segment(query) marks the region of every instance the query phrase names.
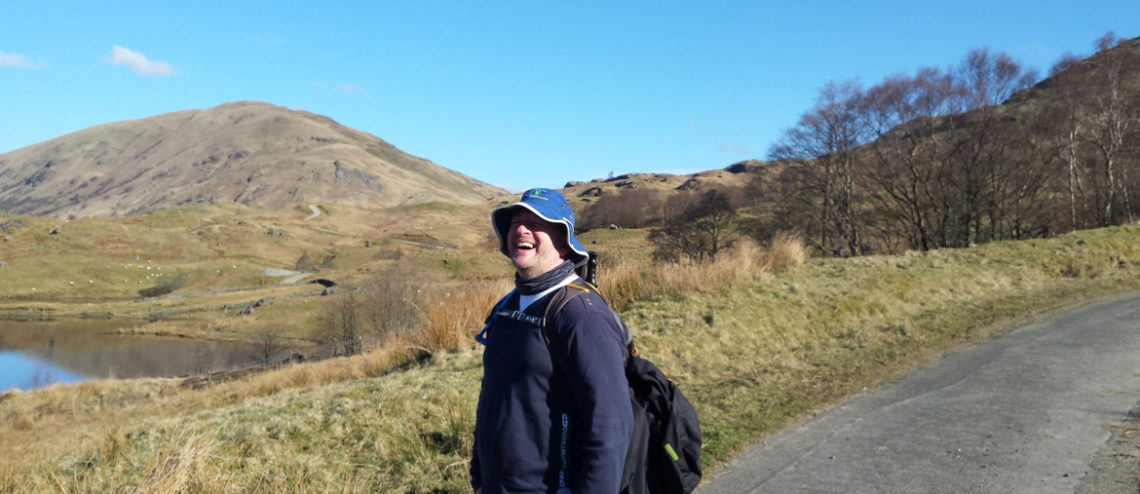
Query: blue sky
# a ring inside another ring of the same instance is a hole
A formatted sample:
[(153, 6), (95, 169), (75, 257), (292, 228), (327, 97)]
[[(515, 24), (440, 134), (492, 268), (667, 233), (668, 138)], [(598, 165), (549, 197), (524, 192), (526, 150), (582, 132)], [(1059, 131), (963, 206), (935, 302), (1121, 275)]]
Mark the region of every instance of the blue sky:
[(1005, 52), (1044, 74), (1063, 53), (1091, 54), (1093, 41), (1111, 29), (1124, 38), (1139, 36), (1140, 0), (914, 2), (910, 1), (804, 1), (506, 2), (444, 1), (368, 2), (206, 1), (6, 1), (0, 7), (0, 154), (98, 124), (244, 100), (258, 100), (326, 115), (345, 125), (376, 135), (404, 150), (483, 181), (517, 191), (534, 186), (559, 187), (569, 180), (586, 180), (630, 172), (684, 173), (720, 168), (744, 159), (764, 158), (770, 145), (813, 104), (819, 88), (829, 80), (856, 79), (869, 86), (894, 73), (912, 73), (921, 66), (949, 67), (977, 46)]

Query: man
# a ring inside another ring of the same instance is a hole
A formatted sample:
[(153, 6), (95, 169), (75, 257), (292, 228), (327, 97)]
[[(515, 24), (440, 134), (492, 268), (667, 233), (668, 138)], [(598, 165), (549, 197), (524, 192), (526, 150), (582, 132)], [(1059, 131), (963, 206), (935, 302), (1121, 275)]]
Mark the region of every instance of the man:
[[(476, 494), (520, 493), (617, 494), (633, 425), (633, 415), (623, 363), (628, 338), (601, 297), (591, 292), (574, 297), (555, 315), (551, 315), (545, 331), (533, 321), (542, 317), (553, 293), (578, 279), (575, 269), (585, 263), (589, 255), (574, 235), (574, 215), (563, 195), (552, 189), (533, 189), (524, 193), (520, 201), (494, 210), (491, 220), (502, 252), (516, 269), (516, 289), (497, 305), (479, 338), (486, 346), (483, 357), (484, 374), (477, 413), (471, 475)], [(532, 318), (495, 316), (517, 310)]]

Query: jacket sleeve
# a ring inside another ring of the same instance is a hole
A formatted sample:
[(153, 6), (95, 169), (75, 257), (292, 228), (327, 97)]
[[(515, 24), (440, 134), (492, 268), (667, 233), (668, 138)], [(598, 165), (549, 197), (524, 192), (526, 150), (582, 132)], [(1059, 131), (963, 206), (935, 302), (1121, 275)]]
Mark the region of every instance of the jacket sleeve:
[(562, 367), (566, 373), (581, 424), (577, 433), (571, 433), (581, 438), (582, 450), (575, 493), (597, 493), (618, 492), (623, 469), (633, 427), (633, 416), (627, 380), (624, 371), (625, 344), (623, 331), (602, 299), (594, 294), (584, 294), (569, 301), (556, 318), (550, 344), (554, 355), (563, 355)]

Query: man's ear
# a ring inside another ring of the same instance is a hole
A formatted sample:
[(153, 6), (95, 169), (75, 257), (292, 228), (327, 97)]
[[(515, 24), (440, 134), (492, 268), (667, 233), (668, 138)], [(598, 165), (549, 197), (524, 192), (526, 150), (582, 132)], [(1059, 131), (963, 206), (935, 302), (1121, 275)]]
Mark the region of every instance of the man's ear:
[(557, 225), (560, 227), (552, 230), (551, 237), (555, 244), (558, 253), (563, 260), (567, 259), (572, 250), (570, 247), (568, 238), (565, 227), (561, 225)]

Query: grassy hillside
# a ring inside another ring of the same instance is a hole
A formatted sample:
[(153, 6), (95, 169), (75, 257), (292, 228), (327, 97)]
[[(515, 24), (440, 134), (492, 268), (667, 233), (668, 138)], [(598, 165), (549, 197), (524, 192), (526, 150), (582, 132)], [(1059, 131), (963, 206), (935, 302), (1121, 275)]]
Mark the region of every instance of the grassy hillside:
[(183, 204), (241, 204), (275, 210), (287, 209), (295, 205), (333, 202), (368, 208), (444, 200), (460, 204), (479, 204), (506, 192), (405, 152), (375, 136), (340, 125), (328, 117), (255, 101), (239, 101), (201, 110), (186, 110), (139, 119), (98, 125), (0, 155), (0, 208), (32, 215), (61, 218), (140, 215)]
[[(93, 217), (67, 221), (32, 216), (0, 215), (0, 262), (0, 315), (21, 318), (115, 317), (137, 331), (212, 339), (241, 340), (266, 330), (295, 338), (303, 338), (310, 332), (325, 300), (310, 295), (322, 288), (307, 282), (322, 277), (350, 287), (374, 282), (379, 273), (396, 266), (419, 273), (425, 283), (461, 277), (485, 277), (502, 269), (503, 261), (491, 255), (490, 230), (484, 225), (492, 206), (460, 206), (434, 203), (374, 210), (322, 204), (320, 217), (309, 219), (313, 212), (303, 207), (281, 212), (253, 209), (238, 205), (197, 205), (173, 208), (151, 215), (114, 219)], [(234, 306), (272, 298), (248, 316), (238, 316)], [(301, 271), (309, 275), (294, 282), (266, 270)]]
[[(634, 230), (593, 231), (582, 238), (609, 257), (600, 285), (636, 332), (641, 352), (660, 366), (684, 389), (700, 413), (706, 443), (704, 460), (708, 466), (720, 465), (745, 446), (813, 411), (937, 358), (941, 353), (1002, 333), (1053, 310), (1140, 288), (1140, 226), (1085, 231), (1046, 240), (995, 243), (971, 248), (894, 256), (798, 261), (794, 246), (786, 254), (745, 247), (709, 266), (654, 267), (644, 261), (644, 235)], [(449, 254), (460, 268), (440, 268), (456, 282), (427, 318), (430, 330), (391, 341), (386, 348), (355, 357), (292, 366), (197, 390), (179, 387), (175, 380), (101, 381), (0, 395), (0, 448), (9, 453), (0, 458), (0, 491), (75, 491), (140, 490), (168, 492), (326, 492), (467, 492), (467, 464), (482, 353), (469, 342), (487, 305), (507, 288), (505, 267), (488, 246), (485, 251)], [(418, 263), (434, 263), (429, 257), (411, 256)]]

